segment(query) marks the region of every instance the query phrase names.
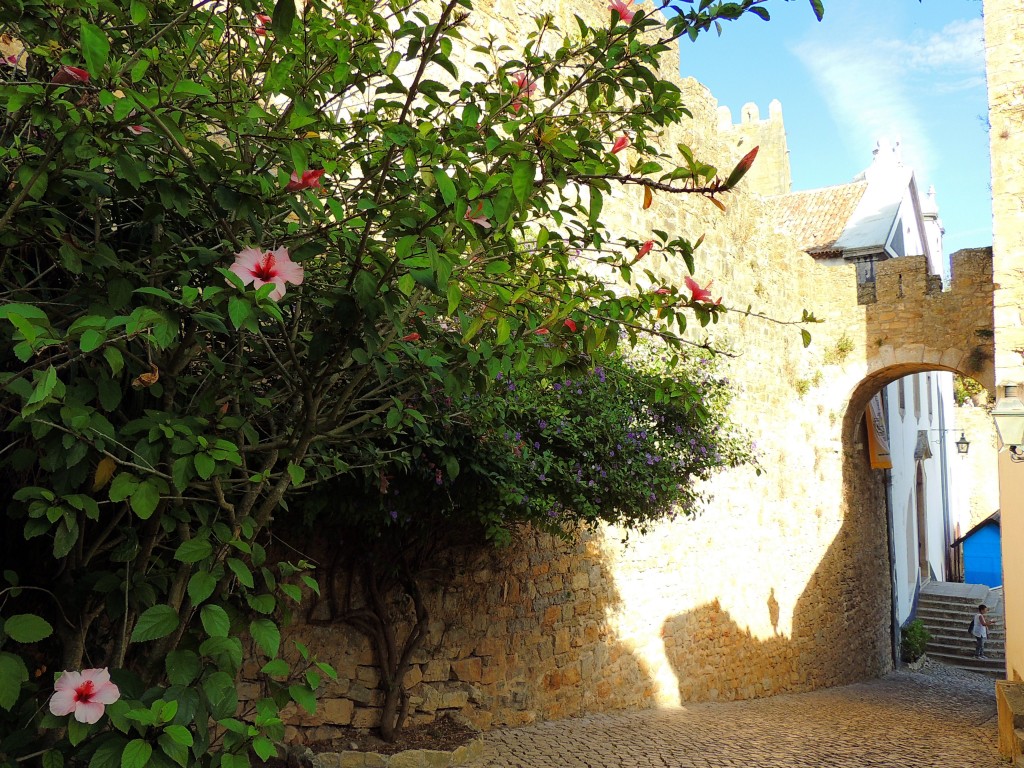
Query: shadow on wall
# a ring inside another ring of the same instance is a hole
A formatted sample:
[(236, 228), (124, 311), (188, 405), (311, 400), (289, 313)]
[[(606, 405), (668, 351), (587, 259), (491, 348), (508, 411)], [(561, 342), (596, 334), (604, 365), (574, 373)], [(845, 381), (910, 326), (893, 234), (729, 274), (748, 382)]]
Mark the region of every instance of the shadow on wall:
[(771, 588), (765, 606), (775, 635), (759, 639), (719, 605), (718, 600), (666, 619), (661, 629), (665, 653), (678, 681), (680, 702), (745, 699), (845, 684), (883, 675), (892, 669), (890, 572), (882, 475), (869, 469), (864, 443), (866, 438), (863, 425), (844, 443), (843, 480), (845, 514), (842, 526), (795, 603), (790, 635), (780, 632), (779, 604)]

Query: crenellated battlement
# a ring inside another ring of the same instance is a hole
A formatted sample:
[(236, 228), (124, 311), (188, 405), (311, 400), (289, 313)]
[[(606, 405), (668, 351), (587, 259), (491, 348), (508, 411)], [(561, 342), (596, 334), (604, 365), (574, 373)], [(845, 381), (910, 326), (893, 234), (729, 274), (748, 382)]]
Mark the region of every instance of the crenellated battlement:
[(755, 191), (764, 196), (785, 194), (791, 191), (791, 178), (788, 147), (781, 104), (777, 99), (770, 102), (767, 118), (761, 120), (759, 107), (750, 101), (741, 108), (740, 123), (734, 123), (730, 109), (724, 106), (718, 108), (718, 131), (727, 142), (737, 161), (754, 147), (759, 147), (758, 157), (745, 182)]

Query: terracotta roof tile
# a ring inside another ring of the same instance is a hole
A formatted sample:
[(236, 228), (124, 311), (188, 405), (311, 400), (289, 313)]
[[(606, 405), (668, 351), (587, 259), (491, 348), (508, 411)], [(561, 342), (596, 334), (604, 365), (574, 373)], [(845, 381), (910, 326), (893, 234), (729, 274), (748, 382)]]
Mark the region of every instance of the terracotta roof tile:
[(867, 181), (856, 181), (848, 184), (812, 190), (796, 192), (769, 198), (769, 214), (774, 221), (777, 230), (791, 236), (799, 242), (805, 251), (813, 255), (838, 255), (834, 246), (842, 234), (849, 220), (867, 189)]

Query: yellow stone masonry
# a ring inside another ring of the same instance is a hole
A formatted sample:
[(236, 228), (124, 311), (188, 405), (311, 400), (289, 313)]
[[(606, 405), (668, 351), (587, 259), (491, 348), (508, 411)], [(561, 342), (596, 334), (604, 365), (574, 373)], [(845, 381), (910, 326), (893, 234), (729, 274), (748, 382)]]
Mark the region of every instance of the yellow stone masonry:
[[(866, 465), (862, 416), (865, 401), (882, 383), (915, 371), (939, 368), (969, 373), (992, 387), (992, 344), (976, 331), (991, 329), (992, 265), (989, 251), (961, 252), (954, 261), (954, 286), (943, 294), (924, 272), (923, 257), (880, 264), (876, 304), (859, 305), (853, 267), (820, 265), (777, 230), (761, 193), (789, 190), (788, 158), (780, 109), (773, 105), (765, 122), (752, 114), (737, 126), (719, 116), (718, 104), (701, 84), (678, 78), (675, 52), (664, 61), (664, 77), (680, 83), (694, 119), (663, 137), (667, 147), (685, 141), (721, 168), (729, 168), (756, 140), (765, 140), (764, 165), (728, 197), (724, 213), (702, 199), (658, 194), (651, 209), (643, 212), (639, 187), (619, 192), (603, 206), (611, 228), (644, 240), (653, 227), (705, 240), (697, 255), (696, 277), (728, 305), (792, 322), (805, 307), (825, 322), (811, 328), (814, 343), (805, 350), (796, 327), (734, 312), (706, 331), (717, 345), (736, 351), (726, 366), (736, 395), (732, 416), (750, 429), (764, 472), (748, 468), (723, 473), (706, 487), (710, 500), (698, 518), (663, 522), (642, 538), (609, 528), (570, 546), (531, 532), (507, 550), (481, 554), (471, 567), (457, 566), (452, 585), (430, 596), (433, 618), (425, 648), (406, 682), (412, 694), (412, 723), (458, 712), (485, 728), (624, 708), (677, 705), (689, 701), (741, 699), (840, 684), (882, 674), (891, 668), (890, 588), (883, 485)], [(339, 726), (372, 724), (381, 700), (368, 648), (363, 639), (341, 626), (299, 626), (293, 630), (317, 656), (340, 669), (340, 680), (325, 685), (316, 717), (288, 711), (289, 736), (307, 741), (334, 737)], [(522, 3), (499, 0), (471, 21), (478, 28), (521, 41)], [(680, 283), (686, 267), (650, 256), (645, 266)], [(563, 20), (578, 4), (562, 3), (554, 9)], [(598, 2), (590, 22), (601, 23), (605, 6)], [(852, 351), (833, 354), (852, 340)]]

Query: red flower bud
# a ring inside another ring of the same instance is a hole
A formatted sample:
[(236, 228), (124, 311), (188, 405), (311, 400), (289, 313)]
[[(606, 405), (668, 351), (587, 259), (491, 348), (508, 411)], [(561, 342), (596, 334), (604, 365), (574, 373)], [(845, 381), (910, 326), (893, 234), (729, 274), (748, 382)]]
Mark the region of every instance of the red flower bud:
[(67, 65), (62, 65), (55, 74), (51, 81), (55, 85), (80, 84), (88, 82), (90, 78), (90, 73), (83, 69)]

